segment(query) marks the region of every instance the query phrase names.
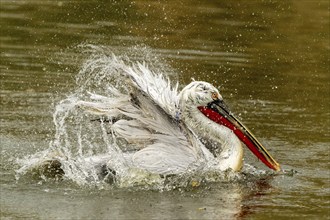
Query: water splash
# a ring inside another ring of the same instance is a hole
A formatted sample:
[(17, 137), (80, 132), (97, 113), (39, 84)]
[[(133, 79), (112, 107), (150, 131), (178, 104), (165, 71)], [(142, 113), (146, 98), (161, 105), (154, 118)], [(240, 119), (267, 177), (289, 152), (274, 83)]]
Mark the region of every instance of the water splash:
[[(81, 107), (81, 103), (90, 100), (97, 100), (108, 105), (118, 105), (123, 104), (120, 98), (127, 99), (127, 94), (133, 89), (120, 76), (124, 75), (123, 70), (131, 67), (136, 61), (144, 62), (151, 72), (166, 74), (166, 77), (175, 78), (176, 74), (165, 62), (145, 47), (134, 47), (128, 53), (121, 55), (114, 55), (111, 49), (89, 45), (82, 47), (88, 57), (83, 64), (76, 78), (77, 87), (73, 93), (57, 104), (53, 115), (53, 119), (56, 129), (54, 140), (50, 142), (49, 149), (18, 160), (21, 167), (17, 172), (17, 179), (28, 173), (35, 173), (45, 181), (52, 178), (71, 181), (81, 186), (92, 186), (103, 187), (110, 183), (119, 187), (141, 187), (145, 189), (171, 190), (177, 188), (197, 187), (205, 182), (237, 181), (243, 179), (244, 175), (228, 171), (220, 172), (210, 166), (207, 170), (189, 172), (181, 175), (171, 176), (158, 175), (132, 166), (130, 158), (132, 154), (128, 151), (135, 148), (126, 141), (115, 136), (111, 125), (117, 119), (111, 115), (111, 110), (101, 105), (98, 112), (94, 110), (92, 114)], [(252, 175), (264, 175), (264, 173), (250, 166), (246, 166), (242, 173), (248, 173)], [(113, 97), (118, 97), (117, 102), (113, 104)], [(103, 111), (107, 111), (107, 116), (104, 116)], [(124, 153), (121, 149), (129, 149)]]

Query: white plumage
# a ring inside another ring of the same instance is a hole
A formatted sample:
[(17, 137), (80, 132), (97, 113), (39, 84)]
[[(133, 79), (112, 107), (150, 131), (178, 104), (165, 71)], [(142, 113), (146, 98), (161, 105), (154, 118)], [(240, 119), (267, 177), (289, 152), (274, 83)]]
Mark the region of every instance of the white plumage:
[[(108, 97), (90, 93), (91, 101), (79, 101), (78, 105), (90, 113), (110, 118), (113, 122), (110, 126), (114, 134), (117, 138), (125, 139), (129, 146), (122, 150), (131, 166), (147, 170), (153, 173), (164, 174), (178, 174), (195, 170), (211, 165), (221, 170), (229, 169), (240, 170), (242, 163), (243, 150), (240, 141), (231, 130), (224, 126), (215, 123), (200, 112), (197, 107), (207, 105), (216, 98), (222, 99), (217, 89), (207, 82), (194, 81), (187, 86), (178, 94), (178, 84), (172, 86), (169, 79), (161, 74), (156, 74), (151, 71), (143, 64), (138, 63), (130, 67), (124, 68), (121, 73), (115, 76), (117, 81), (125, 82), (125, 91), (119, 91), (113, 85), (109, 89), (110, 93)], [(112, 169), (112, 162), (108, 161), (108, 166)]]

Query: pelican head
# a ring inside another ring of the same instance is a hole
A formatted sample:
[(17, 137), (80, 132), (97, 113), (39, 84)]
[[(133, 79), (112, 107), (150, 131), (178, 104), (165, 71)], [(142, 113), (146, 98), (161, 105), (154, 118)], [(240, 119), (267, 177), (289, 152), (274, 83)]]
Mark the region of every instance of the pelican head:
[(181, 111), (182, 119), (198, 136), (205, 140), (211, 140), (213, 146), (218, 144), (222, 148), (221, 155), (214, 155), (221, 157), (223, 161), (227, 161), (227, 167), (237, 170), (240, 169), (243, 155), (241, 147), (240, 141), (244, 143), (252, 152), (256, 156), (268, 167), (277, 171), (280, 171), (280, 166), (272, 157), (265, 148), (254, 136), (231, 112), (224, 102), (222, 97), (217, 89), (209, 83), (200, 81), (193, 81), (182, 90), (179, 95), (179, 107)]
[(203, 106), (207, 106), (210, 103), (216, 100), (222, 100), (222, 97), (219, 92), (214, 86), (209, 83), (201, 81), (193, 81), (183, 89), (180, 93), (179, 98), (180, 96), (179, 103), (179, 107), (183, 112), (187, 108)]

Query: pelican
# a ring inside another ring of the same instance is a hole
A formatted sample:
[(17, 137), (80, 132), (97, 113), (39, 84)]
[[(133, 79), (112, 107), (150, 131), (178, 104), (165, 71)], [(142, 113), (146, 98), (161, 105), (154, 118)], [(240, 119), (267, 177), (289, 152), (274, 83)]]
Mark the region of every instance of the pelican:
[[(258, 159), (271, 169), (279, 172), (280, 166), (255, 137), (234, 115), (229, 109), (217, 88), (209, 83), (201, 81), (193, 81), (178, 92), (178, 83), (172, 85), (168, 77), (152, 71), (143, 63), (137, 63), (130, 66), (122, 65), (117, 68), (117, 72), (111, 75), (113, 82), (109, 89), (109, 95), (101, 95), (90, 92), (90, 100), (80, 100), (76, 104), (90, 114), (108, 118), (110, 128), (115, 138), (126, 143), (118, 149), (124, 156), (121, 161), (131, 167), (142, 169), (152, 173), (165, 175), (172, 174), (179, 174), (204, 168), (210, 166), (220, 171), (230, 169), (234, 171), (240, 171), (242, 167), (243, 155), (242, 143), (247, 146)], [(106, 165), (109, 169), (116, 170), (116, 161), (107, 161)], [(118, 90), (118, 84), (122, 86)]]

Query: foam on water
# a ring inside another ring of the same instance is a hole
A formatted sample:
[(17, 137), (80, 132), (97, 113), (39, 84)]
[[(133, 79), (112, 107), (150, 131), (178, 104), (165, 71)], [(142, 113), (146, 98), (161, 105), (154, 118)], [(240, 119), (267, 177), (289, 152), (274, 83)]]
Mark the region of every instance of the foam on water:
[[(45, 180), (49, 178), (58, 178), (74, 182), (79, 185), (103, 187), (110, 184), (120, 187), (141, 187), (147, 189), (171, 189), (179, 187), (195, 187), (204, 182), (235, 181), (244, 179), (245, 175), (232, 172), (220, 172), (209, 166), (208, 170), (190, 172), (176, 176), (164, 176), (148, 172), (132, 166), (129, 159), (130, 153), (123, 153), (122, 149), (131, 148), (126, 142), (115, 136), (111, 126), (113, 118), (100, 117), (97, 113), (91, 114), (80, 107), (79, 102), (94, 99), (108, 103), (111, 97), (127, 94), (130, 89), (121, 76), (123, 69), (131, 67), (136, 61), (145, 62), (147, 67), (156, 73), (162, 73), (173, 79), (177, 74), (162, 60), (145, 47), (134, 47), (127, 53), (114, 55), (111, 49), (89, 45), (83, 47), (88, 57), (82, 66), (76, 78), (77, 86), (73, 92), (57, 104), (53, 115), (53, 119), (56, 129), (54, 140), (50, 142), (49, 149), (18, 160), (21, 167), (17, 172), (17, 179), (29, 173), (35, 173)], [(258, 176), (267, 174), (250, 166), (246, 165), (242, 173)], [(105, 165), (112, 168), (106, 171)]]

